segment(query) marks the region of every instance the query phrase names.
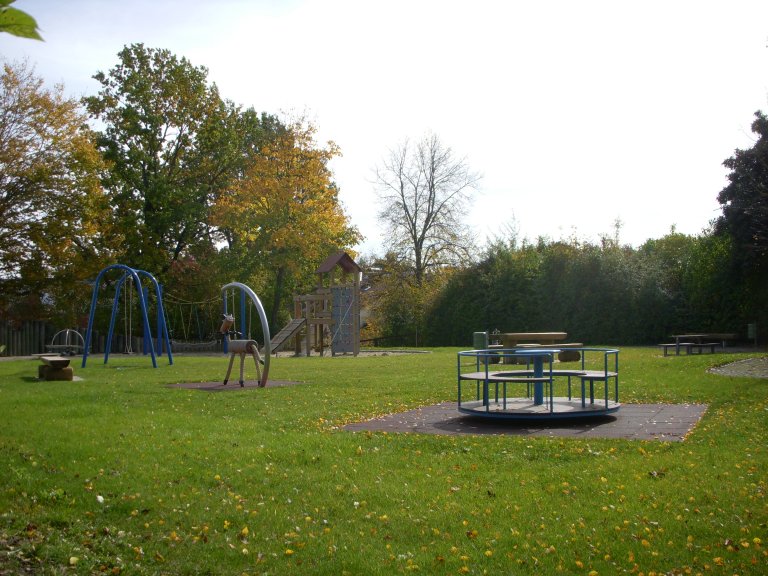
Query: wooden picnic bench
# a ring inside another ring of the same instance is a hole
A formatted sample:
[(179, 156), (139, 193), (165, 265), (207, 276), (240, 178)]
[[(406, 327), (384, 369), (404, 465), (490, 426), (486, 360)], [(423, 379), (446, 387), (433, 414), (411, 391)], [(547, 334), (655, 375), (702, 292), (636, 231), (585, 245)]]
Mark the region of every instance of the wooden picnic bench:
[(74, 376), (73, 368), (70, 365), (71, 358), (58, 355), (37, 355), (42, 363), (38, 368), (38, 377), (47, 381), (72, 381)]
[(560, 362), (570, 362), (579, 361), (581, 358), (581, 353), (577, 350), (569, 350), (569, 348), (584, 348), (584, 343), (559, 343), (555, 345), (544, 345), (539, 348), (544, 349), (555, 349), (559, 350), (557, 358)]
[(724, 333), (697, 333), (695, 334), (684, 334), (672, 335), (675, 339), (675, 343), (670, 343), (658, 344), (663, 349), (664, 357), (668, 355), (669, 350), (674, 349), (675, 355), (679, 355), (681, 349), (685, 350), (686, 354), (691, 354), (696, 349), (700, 355), (706, 348), (713, 354), (718, 346), (725, 348), (727, 340), (732, 340), (736, 338), (736, 334)]
[(537, 333), (501, 333), (497, 335), (501, 340), (504, 348), (515, 348), (521, 343), (534, 343), (538, 345), (552, 345), (567, 338), (567, 333), (563, 332), (539, 332)]
[(657, 345), (662, 348), (664, 356), (668, 356), (669, 351), (673, 350), (677, 356), (679, 353), (680, 349), (684, 349), (688, 355), (690, 352), (690, 348), (694, 343), (683, 342), (679, 343), (664, 343)]
[[(525, 348), (525, 347), (546, 349), (549, 348), (555, 349), (568, 348), (583, 348), (583, 343), (559, 343), (567, 338), (567, 332), (537, 332), (533, 333), (501, 333), (497, 335), (501, 340), (504, 349)], [(558, 353), (558, 359), (564, 362), (580, 360), (580, 353), (575, 350), (565, 350)], [(515, 363), (524, 362), (525, 358), (518, 358), (517, 361), (505, 360), (505, 363)]]
[(703, 349), (709, 348), (710, 353), (714, 353), (716, 347), (721, 346), (721, 344), (717, 342), (707, 342), (705, 343), (694, 343), (690, 345), (691, 354), (692, 352), (697, 349), (699, 354), (703, 353)]

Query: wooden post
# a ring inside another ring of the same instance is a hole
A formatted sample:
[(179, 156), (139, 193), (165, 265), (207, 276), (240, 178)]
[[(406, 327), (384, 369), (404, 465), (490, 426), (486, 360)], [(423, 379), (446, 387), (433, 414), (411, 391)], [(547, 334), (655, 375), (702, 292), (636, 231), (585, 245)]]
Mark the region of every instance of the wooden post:
[[(293, 319), (303, 318), (302, 313), (301, 303), (298, 296), (294, 295), (294, 310)], [(294, 351), (296, 356), (299, 356), (301, 352), (301, 330), (295, 334)]]

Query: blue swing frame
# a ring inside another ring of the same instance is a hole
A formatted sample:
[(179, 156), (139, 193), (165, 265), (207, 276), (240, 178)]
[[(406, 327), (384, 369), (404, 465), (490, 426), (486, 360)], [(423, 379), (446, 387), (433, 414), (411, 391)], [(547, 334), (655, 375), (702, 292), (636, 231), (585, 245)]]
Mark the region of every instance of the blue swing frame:
[[(122, 270), (123, 274), (117, 284), (113, 302), (110, 322), (104, 357), (104, 365), (108, 362), (112, 341), (119, 299), (125, 281), (129, 278), (133, 278), (133, 284), (137, 291), (145, 336), (144, 341), (144, 352), (145, 356), (148, 350), (151, 355), (153, 367), (157, 368), (156, 353), (161, 355), (164, 341), (170, 365), (173, 364), (172, 352), (168, 334), (162, 300), (162, 288), (151, 273), (142, 270), (138, 270), (122, 264), (114, 264), (103, 269), (96, 278), (94, 285), (82, 363), (82, 367), (85, 368), (92, 339), (92, 330), (94, 322), (99, 290), (103, 276), (111, 270)], [(155, 288), (157, 303), (157, 335), (154, 345), (149, 321), (146, 302), (147, 296), (141, 282), (142, 277), (150, 279)]]

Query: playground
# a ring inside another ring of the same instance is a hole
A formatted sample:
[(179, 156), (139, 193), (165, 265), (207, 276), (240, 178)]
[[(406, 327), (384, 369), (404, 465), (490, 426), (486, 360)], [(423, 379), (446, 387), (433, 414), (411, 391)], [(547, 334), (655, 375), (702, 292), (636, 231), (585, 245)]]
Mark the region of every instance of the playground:
[[(7, 572), (146, 574), (166, 573), (255, 574), (385, 574), (415, 571), (448, 573), (633, 574), (763, 574), (768, 568), (766, 426), (768, 362), (765, 354), (737, 352), (667, 356), (656, 347), (618, 349), (559, 343), (566, 333), (506, 334), (515, 348), (362, 350), (353, 335), (359, 333), (357, 269), (345, 255), (334, 255), (320, 266), (316, 291), (296, 298), (295, 319), (272, 337), (259, 296), (243, 283), (229, 282), (220, 287), (219, 353), (173, 355), (161, 287), (150, 274), (117, 264), (103, 270), (95, 282), (86, 337), (67, 330), (53, 337), (49, 354), (0, 362), (0, 401), (9, 417), (0, 426), (0, 448), (8, 465), (0, 469), (0, 498), (5, 520), (0, 529), (0, 567)], [(144, 333), (143, 354), (109, 354), (126, 298), (133, 299)], [(97, 314), (111, 309), (103, 362), (88, 357)], [(111, 305), (99, 305), (99, 291), (111, 274)], [(554, 341), (523, 346), (518, 339), (544, 336)]]
[[(146, 356), (112, 356), (107, 364), (95, 361), (77, 369), (79, 382), (38, 381), (33, 360), (0, 361), (0, 402), (15, 415), (0, 425), (4, 465), (0, 477), (4, 522), (0, 532), (3, 569), (81, 573), (193, 573), (204, 565), (215, 574), (384, 573), (414, 571), (454, 573), (507, 572), (550, 574), (668, 573), (761, 574), (766, 571), (766, 408), (768, 396), (764, 377), (712, 373), (752, 357), (743, 353), (665, 358), (657, 348), (621, 348), (621, 411), (605, 417), (619, 422), (628, 406), (661, 405), (696, 411), (681, 437), (629, 438), (589, 432), (603, 424), (575, 423), (567, 435), (555, 432), (564, 424), (512, 424), (515, 433), (500, 433), (498, 421), (477, 421), (456, 411), (456, 349), (435, 349), (419, 354), (273, 358), (269, 380), (295, 385), (228, 385), (225, 395), (173, 386), (180, 383), (221, 382), (229, 358), (182, 355), (154, 367)], [(437, 434), (407, 429), (412, 413), (447, 404), (446, 419), (466, 418), (461, 432)], [(370, 425), (384, 417), (402, 424), (386, 429)], [(660, 414), (647, 420), (661, 429)]]

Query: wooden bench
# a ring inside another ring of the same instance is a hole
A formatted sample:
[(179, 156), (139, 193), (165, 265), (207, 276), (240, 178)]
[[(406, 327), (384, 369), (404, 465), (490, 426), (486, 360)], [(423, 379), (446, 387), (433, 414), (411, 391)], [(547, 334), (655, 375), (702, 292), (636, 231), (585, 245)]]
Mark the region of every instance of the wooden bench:
[[(584, 348), (582, 343), (547, 344), (525, 343), (523, 344), (518, 344), (515, 348), (519, 350), (529, 348), (538, 350), (561, 350), (557, 353), (557, 359), (561, 362), (574, 362), (581, 359), (581, 353), (577, 350), (568, 350), (568, 348)], [(528, 360), (527, 356), (519, 355), (515, 357), (504, 357), (504, 363), (509, 364), (526, 364)], [(498, 363), (498, 361), (491, 360), (491, 363)], [(501, 348), (501, 346), (495, 346)]]
[(685, 350), (686, 354), (691, 354), (696, 349), (700, 355), (704, 349), (709, 349), (710, 353), (714, 353), (716, 348), (723, 345), (719, 342), (682, 342), (678, 344), (672, 343), (659, 344), (658, 346), (662, 348), (665, 356), (667, 356), (670, 349), (674, 349), (676, 354), (679, 354), (679, 350)]
[(667, 343), (657, 345), (663, 349), (664, 356), (668, 356), (669, 349), (673, 349), (678, 355), (680, 349), (685, 349), (686, 353), (689, 354), (691, 353), (691, 346), (694, 346), (694, 343), (685, 342), (685, 343), (682, 342), (678, 344), (676, 343)]
[(57, 355), (40, 355), (39, 357), (42, 363), (38, 368), (38, 377), (47, 381), (72, 381), (74, 376), (73, 368), (69, 366), (71, 358)]
[[(511, 349), (527, 347), (536, 348), (543, 348), (547, 346), (551, 347), (560, 341), (567, 339), (567, 332), (535, 332), (519, 333), (501, 333), (494, 335), (500, 339), (504, 349)], [(504, 357), (504, 364), (524, 364), (527, 362), (522, 358), (518, 358)]]
[[(701, 353), (704, 348), (709, 348), (713, 354), (716, 346), (721, 345), (723, 349), (726, 348), (727, 341), (735, 339), (737, 335), (726, 333), (692, 333), (690, 334), (674, 334), (675, 342), (674, 346), (685, 347), (689, 355), (694, 347)], [(672, 344), (663, 344), (659, 346), (667, 347), (672, 346)], [(675, 352), (679, 355), (679, 347)], [(665, 356), (667, 348), (665, 348)]]
[[(501, 356), (499, 356), (497, 352), (495, 355), (491, 351), (491, 356), (488, 361), (492, 364), (497, 364), (501, 362)], [(494, 350), (499, 350), (503, 349), (503, 345), (499, 344), (489, 344), (488, 349), (492, 351)]]
[[(581, 354), (579, 350), (568, 350), (571, 348), (582, 348), (584, 347), (583, 343), (563, 343), (561, 344), (522, 344), (517, 347), (520, 348), (533, 348), (545, 350), (549, 349), (560, 350), (557, 355), (557, 359), (561, 362), (573, 362), (581, 360)], [(519, 363), (525, 363), (525, 361)]]
[(559, 349), (566, 349), (558, 352), (558, 360), (561, 362), (573, 362), (581, 360), (581, 355), (580, 351), (576, 350), (568, 350), (568, 348), (582, 348), (584, 347), (583, 343), (562, 343), (552, 347)]
[(689, 353), (692, 353), (693, 349), (698, 349), (698, 353), (701, 354), (705, 348), (709, 348), (711, 353), (715, 353), (715, 348), (721, 345), (720, 343), (716, 342), (711, 342), (707, 343), (695, 343), (689, 345), (690, 349)]

